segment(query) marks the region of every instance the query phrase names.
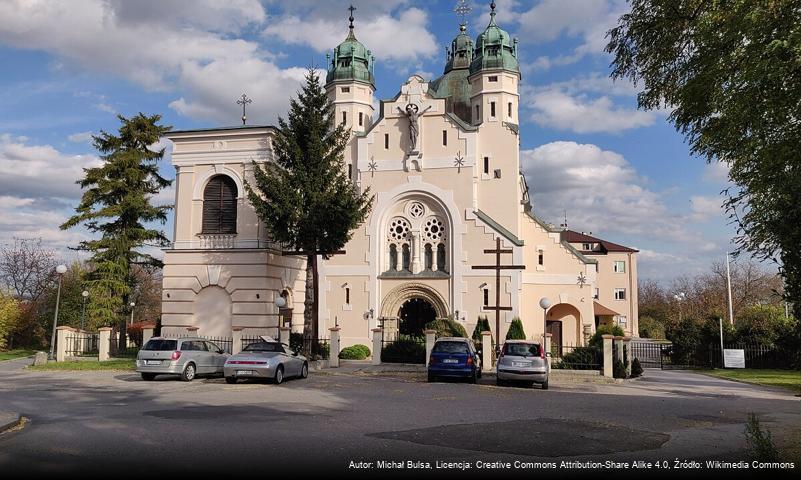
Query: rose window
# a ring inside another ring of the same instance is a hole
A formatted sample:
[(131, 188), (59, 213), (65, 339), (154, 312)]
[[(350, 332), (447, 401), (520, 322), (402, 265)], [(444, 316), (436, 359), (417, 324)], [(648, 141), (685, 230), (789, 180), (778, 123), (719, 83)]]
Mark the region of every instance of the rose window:
[(409, 215), (413, 218), (420, 218), (425, 213), (425, 209), (423, 205), (419, 202), (413, 202), (409, 208)]
[(408, 222), (404, 219), (400, 218), (396, 218), (391, 222), (388, 234), (389, 238), (394, 241), (403, 241), (408, 239), (409, 234), (410, 230), (410, 226)]
[(430, 217), (426, 222), (424, 228), (424, 234), (427, 240), (445, 240), (444, 235), (444, 226), (441, 220), (435, 217)]

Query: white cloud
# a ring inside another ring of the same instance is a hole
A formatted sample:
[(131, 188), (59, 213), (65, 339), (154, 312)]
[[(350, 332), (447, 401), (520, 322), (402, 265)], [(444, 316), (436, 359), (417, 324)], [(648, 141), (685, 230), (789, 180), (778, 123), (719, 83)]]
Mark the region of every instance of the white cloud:
[(93, 133), (90, 130), (85, 132), (81, 132), (69, 135), (67, 138), (70, 142), (78, 143), (91, 142)]
[[(566, 82), (560, 82), (541, 87), (536, 87), (523, 92), (526, 99), (524, 106), (532, 111), (530, 118), (543, 127), (580, 133), (617, 133), (631, 129), (649, 126), (657, 119), (658, 112), (637, 110), (636, 108), (617, 105), (612, 98), (613, 94), (619, 96), (632, 92), (629, 87), (622, 83), (613, 84), (611, 80), (591, 76)], [(605, 83), (607, 88), (601, 88)]]
[(720, 161), (708, 163), (705, 168), (703, 175), (704, 180), (712, 183), (725, 184), (729, 184), (729, 167), (727, 163)]
[[(426, 27), (430, 15), (417, 8), (411, 8), (402, 12), (397, 18), (385, 13), (369, 18), (361, 19), (357, 22), (355, 30), (356, 37), (381, 61), (391, 61), (395, 60), (410, 61), (431, 57), (438, 52), (438, 45), (435, 37)], [(291, 15), (276, 19), (264, 30), (264, 36), (277, 38), (286, 43), (293, 44), (307, 45), (319, 52), (327, 52), (343, 41), (347, 33), (342, 20), (336, 17), (309, 19), (305, 17)]]
[(715, 218), (723, 218), (724, 214), (722, 206), (722, 198), (719, 196), (709, 196), (711, 197), (695, 195), (690, 197), (691, 213), (692, 220), (696, 222), (703, 222)]

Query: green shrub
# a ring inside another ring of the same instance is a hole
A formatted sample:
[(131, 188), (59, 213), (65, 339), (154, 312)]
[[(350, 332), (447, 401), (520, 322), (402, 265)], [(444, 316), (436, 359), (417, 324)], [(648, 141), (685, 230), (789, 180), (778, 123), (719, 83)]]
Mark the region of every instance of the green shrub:
[(326, 360), (330, 358), (330, 343), (313, 343), (312, 359), (321, 359)]
[(622, 361), (616, 359), (613, 363), (613, 378), (627, 378), (627, 373), (625, 365)]
[[(588, 370), (598, 370), (601, 363), (600, 354), (599, 350), (595, 347), (587, 346), (589, 347), (576, 347), (570, 352), (563, 355), (557, 361), (553, 363), (552, 368), (557, 369)], [(558, 350), (558, 346), (553, 345), (553, 349)]]
[(370, 354), (370, 350), (366, 345), (358, 344), (342, 349), (339, 355), (339, 359), (361, 360), (366, 359)]
[(602, 324), (598, 326), (598, 327), (592, 337), (590, 338), (589, 345), (598, 348), (603, 348), (603, 340), (602, 335), (625, 336), (625, 333), (621, 327), (615, 324)]
[(461, 337), (468, 338), (467, 333), (464, 327), (458, 322), (449, 317), (447, 318), (440, 318), (428, 323), (425, 329), (436, 330), (436, 338), (443, 337)]
[(760, 425), (759, 419), (757, 415), (753, 413), (749, 413), (746, 425), (745, 433), (748, 446), (749, 455), (753, 460), (761, 462), (777, 462), (779, 458), (778, 450), (772, 440), (771, 432), (767, 430), (763, 431)]
[(514, 317), (507, 332), (506, 337), (507, 340), (525, 340), (526, 338), (521, 319), (518, 317)]
[(289, 345), (292, 350), (299, 352), (303, 350), (303, 333), (290, 333)]
[[(476, 326), (473, 331), (472, 338), (478, 350), (481, 351), (483, 346), (483, 341), (482, 332), (487, 331), (491, 331), (489, 320), (486, 316), (479, 316)], [(494, 351), (495, 345), (494, 338), (491, 336), (491, 344)]]
[(632, 362), (632, 366), (631, 377), (638, 377), (642, 375), (643, 373), (643, 369), (638, 359), (634, 358)]
[(397, 363), (425, 363), (426, 347), (424, 338), (403, 335), (399, 335), (397, 339), (383, 347), (381, 356), (382, 362)]
[(670, 351), (673, 363), (679, 365), (703, 365), (708, 363), (707, 352), (704, 332), (701, 325), (696, 319), (690, 318), (686, 318), (673, 329), (670, 336), (672, 343)]
[(789, 319), (784, 316), (785, 312), (783, 308), (779, 306), (763, 305), (752, 305), (744, 309), (738, 316), (736, 320), (736, 332), (740, 340), (758, 343), (762, 345), (772, 345), (781, 337), (792, 334), (795, 321)]
[(651, 317), (645, 316), (639, 318), (639, 336), (643, 338), (660, 339), (665, 339), (665, 329), (664, 325)]

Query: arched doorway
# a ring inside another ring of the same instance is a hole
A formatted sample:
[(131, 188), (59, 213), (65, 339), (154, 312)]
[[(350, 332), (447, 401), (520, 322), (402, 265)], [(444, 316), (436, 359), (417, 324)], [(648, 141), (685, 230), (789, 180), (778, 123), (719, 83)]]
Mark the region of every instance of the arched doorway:
[(403, 303), (398, 313), (399, 323), (399, 332), (402, 335), (417, 336), (422, 336), (426, 324), (436, 319), (436, 311), (434, 306), (428, 301), (422, 298), (411, 298)]

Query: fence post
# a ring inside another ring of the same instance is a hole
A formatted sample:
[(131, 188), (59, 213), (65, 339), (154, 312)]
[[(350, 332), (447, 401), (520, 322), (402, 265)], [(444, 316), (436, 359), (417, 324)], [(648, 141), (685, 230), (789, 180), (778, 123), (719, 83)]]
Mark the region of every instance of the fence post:
[(98, 361), (105, 361), (109, 360), (110, 356), (109, 352), (112, 327), (102, 327), (98, 329), (99, 333), (98, 344)]
[(231, 354), (234, 355), (240, 353), (242, 348), (242, 327), (232, 327), (232, 339)]
[(616, 353), (616, 358), (613, 360), (619, 361), (622, 363), (624, 362), (623, 351), (623, 337), (621, 336), (616, 336), (614, 337)]
[(329, 368), (335, 368), (339, 367), (340, 341), (340, 332), (341, 328), (337, 326), (329, 329), (330, 333), (329, 354)]
[(280, 343), (289, 345), (290, 341), (290, 337), (291, 327), (279, 327), (279, 341)]
[(426, 329), (424, 331), (426, 343), (425, 365), (428, 367), (431, 353), (436, 339), (436, 330)]
[(603, 376), (613, 378), (613, 348), (612, 343), (615, 336), (608, 334), (602, 335), (603, 341)]
[(155, 328), (155, 324), (147, 324), (142, 326), (142, 347), (153, 337), (154, 330)]
[(481, 331), (482, 339), (482, 371), (487, 372), (491, 371), (493, 367), (492, 362), (493, 353), (492, 348), (492, 333), (489, 331)]
[(622, 341), (625, 349), (628, 353), (628, 355), (624, 356), (625, 361), (626, 373), (627, 378), (631, 376), (633, 357), (633, 353), (631, 349), (631, 337), (623, 337)]
[(56, 348), (56, 362), (62, 362), (65, 360), (67, 347), (67, 334), (75, 331), (69, 326), (60, 326), (56, 328), (57, 333)]
[(373, 328), (372, 331), (372, 365), (380, 365), (381, 363), (382, 342), (383, 338), (383, 328)]

